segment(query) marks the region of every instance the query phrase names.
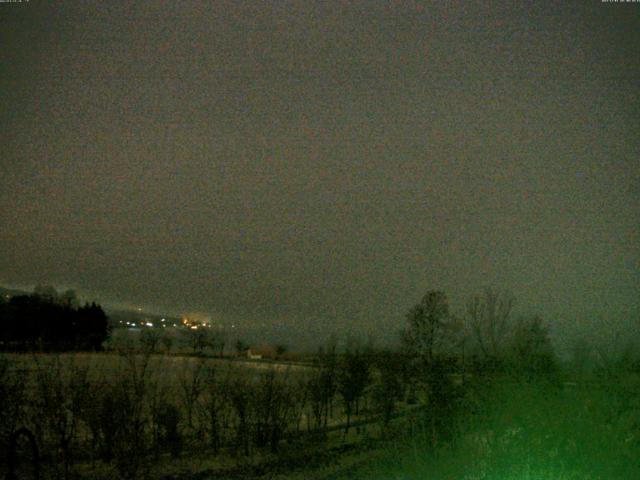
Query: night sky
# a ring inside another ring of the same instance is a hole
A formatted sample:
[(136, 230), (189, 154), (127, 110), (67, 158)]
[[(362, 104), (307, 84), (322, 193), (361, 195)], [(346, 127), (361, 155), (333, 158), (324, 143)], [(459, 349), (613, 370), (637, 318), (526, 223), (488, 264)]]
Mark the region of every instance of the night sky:
[(587, 2), (430, 2), (167, 2), (46, 2), (0, 3), (0, 285), (33, 287), (38, 282), (76, 290), (82, 295), (163, 312), (202, 312), (217, 321), (286, 326), (309, 332), (330, 331), (390, 335), (403, 325), (405, 312), (429, 289), (444, 289), (459, 313), (469, 295), (488, 285), (512, 291), (521, 313), (538, 312), (558, 330), (600, 322), (638, 320), (640, 309), (640, 5)]

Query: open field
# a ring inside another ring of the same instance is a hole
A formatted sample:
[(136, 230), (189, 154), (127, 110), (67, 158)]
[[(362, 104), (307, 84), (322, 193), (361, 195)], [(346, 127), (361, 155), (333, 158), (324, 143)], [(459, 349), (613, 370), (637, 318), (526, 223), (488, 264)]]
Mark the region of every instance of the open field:
[[(346, 404), (335, 391), (325, 404), (317, 397), (323, 392), (314, 388), (314, 381), (327, 365), (304, 366), (162, 355), (77, 353), (73, 354), (6, 354), (2, 356), (2, 411), (3, 431), (25, 426), (35, 434), (40, 453), (43, 478), (145, 478), (154, 479), (261, 478), (302, 479), (314, 478), (493, 479), (515, 478), (594, 479), (636, 479), (640, 470), (640, 381), (637, 374), (627, 373), (616, 376), (535, 380), (507, 377), (467, 377), (464, 384), (452, 378), (452, 385), (458, 384), (450, 406), (434, 415), (427, 398), (420, 394), (408, 403), (411, 387), (403, 388), (387, 418), (377, 396), (384, 382), (380, 371), (372, 367), (370, 383), (350, 421), (351, 427), (346, 429)], [(23, 471), (30, 462), (30, 450), (20, 443), (19, 450)]]
[[(11, 394), (2, 399), (6, 433), (25, 426), (36, 436), (44, 472), (52, 478), (78, 476), (90, 478), (145, 477), (161, 478), (163, 473), (157, 471), (157, 464), (165, 465), (162, 470), (173, 470), (168, 464), (179, 464), (182, 458), (193, 467), (199, 457), (222, 468), (230, 463), (235, 470), (251, 464), (266, 454), (281, 455), (293, 445), (313, 445), (319, 438), (323, 449), (329, 437), (341, 437), (340, 445), (349, 440), (355, 430), (347, 431), (344, 405), (336, 393), (335, 365), (329, 369), (321, 365), (305, 366), (280, 363), (178, 356), (130, 353), (4, 354), (1, 359), (3, 389)], [(348, 419), (358, 428), (375, 421), (376, 416), (370, 395), (362, 395), (361, 403)]]

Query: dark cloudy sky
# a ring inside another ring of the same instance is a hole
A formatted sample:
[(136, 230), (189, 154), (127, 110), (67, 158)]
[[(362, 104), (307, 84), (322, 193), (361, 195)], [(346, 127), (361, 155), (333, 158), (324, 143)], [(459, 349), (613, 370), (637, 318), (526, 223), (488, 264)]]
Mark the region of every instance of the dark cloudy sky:
[(403, 324), (403, 315), (429, 288), (445, 289), (457, 309), (468, 295), (488, 285), (511, 290), (523, 311), (537, 311), (553, 323), (589, 319), (638, 317), (640, 294), (640, 5), (587, 2), (307, 2), (44, 2), (35, 1), (0, 5), (0, 284), (31, 286), (39, 282), (71, 287), (101, 299), (178, 312), (201, 311), (220, 319), (315, 328), (378, 331)]

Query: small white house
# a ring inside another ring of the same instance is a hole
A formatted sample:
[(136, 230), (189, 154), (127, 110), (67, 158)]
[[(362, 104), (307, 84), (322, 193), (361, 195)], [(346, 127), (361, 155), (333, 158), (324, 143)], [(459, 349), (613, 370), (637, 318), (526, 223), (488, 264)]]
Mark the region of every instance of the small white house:
[(250, 348), (247, 351), (247, 358), (251, 360), (257, 360), (262, 359), (262, 355), (258, 354), (253, 354)]

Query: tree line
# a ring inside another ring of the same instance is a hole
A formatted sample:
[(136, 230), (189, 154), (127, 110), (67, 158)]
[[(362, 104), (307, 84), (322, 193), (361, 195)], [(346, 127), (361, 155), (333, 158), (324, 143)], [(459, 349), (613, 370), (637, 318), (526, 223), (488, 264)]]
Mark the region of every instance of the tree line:
[(530, 376), (549, 374), (556, 370), (557, 364), (547, 325), (540, 316), (515, 316), (513, 312), (515, 300), (509, 293), (487, 288), (483, 293), (474, 295), (467, 303), (463, 317), (459, 318), (451, 312), (447, 296), (443, 291), (428, 291), (419, 302), (406, 314), (407, 326), (403, 331), (403, 344), (407, 351), (425, 372), (433, 372), (444, 368), (450, 372), (481, 371), (494, 373), (515, 372)]
[(60, 294), (52, 287), (37, 286), (32, 294), (12, 296), (8, 301), (3, 298), (0, 302), (0, 348), (4, 350), (29, 351), (42, 349), (47, 350), (100, 350), (109, 333), (107, 316), (101, 306), (93, 302), (80, 306), (75, 293), (70, 290)]
[(228, 453), (239, 459), (267, 450), (279, 455), (310, 437), (317, 446), (330, 435), (358, 436), (360, 431), (379, 432), (382, 439), (419, 438), (429, 452), (456, 444), (487, 427), (488, 412), (500, 406), (495, 391), (517, 381), (516, 391), (527, 385), (550, 385), (545, 392), (562, 392), (562, 383), (557, 381), (559, 370), (545, 323), (538, 316), (516, 317), (513, 312), (514, 299), (509, 294), (489, 289), (469, 299), (463, 317), (452, 314), (445, 292), (430, 290), (406, 313), (401, 349), (382, 351), (369, 344), (350, 341), (340, 350), (333, 339), (313, 356), (311, 365), (300, 370), (271, 368), (250, 370), (234, 362), (222, 363), (200, 358), (184, 358), (182, 364), (168, 363), (166, 357), (153, 355), (156, 343), (142, 337), (143, 350), (122, 348), (115, 364), (93, 373), (81, 360), (42, 359), (32, 373), (31, 392), (20, 386), (25, 375), (0, 364), (0, 411), (0, 424), (7, 425), (4, 433), (0, 430), (0, 443), (22, 423), (34, 429), (39, 445), (46, 446), (48, 463), (60, 467), (59, 478), (71, 478), (75, 462), (100, 461), (116, 470), (120, 478), (137, 478), (164, 454), (179, 457), (205, 449), (214, 455)]

